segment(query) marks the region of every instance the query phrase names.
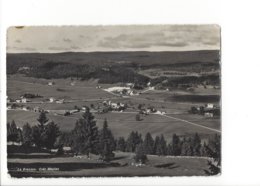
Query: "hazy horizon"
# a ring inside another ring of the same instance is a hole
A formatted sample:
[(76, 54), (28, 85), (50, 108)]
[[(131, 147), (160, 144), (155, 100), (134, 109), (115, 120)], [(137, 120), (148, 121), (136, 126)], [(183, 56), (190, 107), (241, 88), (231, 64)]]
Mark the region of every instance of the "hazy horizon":
[(7, 54), (54, 54), (71, 53), (109, 53), (130, 52), (148, 52), (152, 53), (169, 52), (192, 52), (199, 51), (197, 52), (202, 51), (220, 51), (220, 49), (208, 49), (204, 50), (185, 50), (179, 51), (181, 50), (177, 51), (88, 51), (84, 52), (78, 51), (72, 51), (56, 52), (47, 52), (49, 53), (45, 52), (7, 52)]
[(211, 50), (220, 50), (220, 27), (216, 25), (118, 25), (116, 26), (37, 26), (15, 27), (9, 27), (7, 35), (7, 53), (53, 53), (76, 52), (133, 52), (137, 51), (150, 52), (161, 52), (188, 51)]

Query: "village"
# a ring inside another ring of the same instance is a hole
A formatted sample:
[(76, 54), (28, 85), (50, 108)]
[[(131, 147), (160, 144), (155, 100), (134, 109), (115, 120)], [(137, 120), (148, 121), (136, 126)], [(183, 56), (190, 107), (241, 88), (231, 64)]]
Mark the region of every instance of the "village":
[[(156, 114), (165, 115), (167, 111), (162, 111), (155, 107), (150, 105), (146, 106), (144, 104), (140, 104), (135, 107), (129, 105), (123, 101), (115, 101), (108, 99), (103, 99), (98, 100), (94, 103), (88, 105), (80, 106), (75, 105), (72, 109), (47, 109), (41, 108), (40, 104), (62, 104), (71, 103), (71, 100), (66, 100), (62, 98), (57, 98), (53, 97), (45, 98), (37, 94), (36, 95), (28, 93), (25, 93), (17, 99), (9, 98), (7, 95), (7, 110), (19, 110), (37, 112), (42, 112), (49, 113), (55, 115), (59, 115), (68, 116), (76, 113), (85, 112), (88, 108), (91, 113), (95, 113), (100, 114), (111, 112), (130, 112), (139, 114), (143, 115)], [(121, 86), (111, 87), (103, 90), (116, 95), (123, 98), (127, 98), (130, 96), (137, 96), (145, 92), (150, 90), (154, 90), (154, 87), (149, 87), (143, 91), (139, 91), (133, 90), (134, 83), (127, 83), (126, 86)], [(218, 117), (220, 116), (220, 107), (211, 103), (206, 104), (197, 106), (193, 106), (186, 112), (192, 114), (197, 114), (202, 115), (207, 118)], [(102, 88), (99, 84), (95, 88), (100, 89)], [(53, 83), (48, 83), (49, 87), (55, 84)], [(40, 100), (36, 98), (41, 98)], [(31, 105), (35, 104), (35, 106)]]

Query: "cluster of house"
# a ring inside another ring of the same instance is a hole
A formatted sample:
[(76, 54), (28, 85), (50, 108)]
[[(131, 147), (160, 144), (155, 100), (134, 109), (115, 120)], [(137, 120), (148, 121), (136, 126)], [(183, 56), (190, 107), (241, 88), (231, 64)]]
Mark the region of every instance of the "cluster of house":
[(217, 106), (211, 103), (208, 103), (203, 106), (191, 107), (190, 113), (191, 112), (193, 114), (200, 114), (210, 118), (211, 117), (220, 116), (220, 108)]
[(140, 108), (139, 111), (140, 109), (139, 113), (142, 114), (146, 115), (151, 114), (157, 114), (164, 115), (167, 113), (164, 111), (160, 111), (151, 106), (150, 107), (144, 108)]
[(49, 100), (50, 103), (56, 103), (63, 104), (65, 100), (63, 99), (56, 99), (52, 97), (50, 97)]
[(126, 104), (124, 103), (119, 102), (117, 103), (110, 101), (103, 101), (103, 105), (106, 106), (110, 107), (112, 110), (120, 110), (120, 111), (125, 109), (126, 108)]
[(131, 85), (129, 82), (129, 85), (124, 87), (111, 87), (103, 90), (117, 94), (123, 96), (128, 96), (139, 95), (139, 94), (135, 89), (134, 91), (131, 87)]
[(28, 106), (22, 105), (14, 103), (7, 103), (7, 110), (22, 110), (26, 111), (32, 109)]
[(22, 96), (18, 99), (15, 99), (15, 100), (8, 98), (7, 99), (7, 103), (13, 103), (11, 102), (22, 103), (26, 103), (32, 101), (30, 100), (29, 99)]

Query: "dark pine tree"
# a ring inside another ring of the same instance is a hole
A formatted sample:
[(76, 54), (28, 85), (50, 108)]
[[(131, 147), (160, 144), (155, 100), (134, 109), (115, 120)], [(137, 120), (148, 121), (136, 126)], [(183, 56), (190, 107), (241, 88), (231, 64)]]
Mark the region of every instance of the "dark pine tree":
[(21, 142), (22, 144), (23, 138), (22, 129), (21, 128), (17, 128), (17, 132), (18, 136), (17, 138), (17, 142)]
[(120, 151), (125, 152), (126, 148), (126, 142), (124, 138), (125, 137), (119, 137), (119, 139), (117, 141), (116, 150)]
[(148, 132), (145, 137), (143, 144), (144, 150), (146, 154), (153, 154), (154, 142), (154, 141), (150, 133)]
[(45, 132), (45, 128), (47, 124), (47, 123), (49, 120), (47, 117), (45, 112), (41, 112), (37, 120), (40, 123), (37, 125), (32, 127), (32, 131), (33, 141), (34, 142), (36, 146), (40, 148), (45, 146), (45, 142), (44, 141), (46, 138), (44, 134)]
[(167, 155), (172, 156), (173, 154), (173, 147), (171, 143), (169, 143), (167, 147)]
[(192, 139), (193, 154), (195, 156), (200, 156), (201, 155), (200, 151), (201, 153), (201, 140), (198, 134), (196, 132), (194, 136)]
[(191, 138), (186, 139), (185, 137), (183, 140), (181, 154), (183, 156), (193, 156), (193, 149), (191, 143)]
[(7, 142), (11, 141), (10, 140), (10, 136), (11, 132), (10, 127), (11, 129), (10, 124), (8, 121), (7, 126)]
[(111, 131), (108, 127), (107, 121), (105, 118), (104, 122), (103, 127), (99, 132), (99, 134), (98, 139), (99, 137), (98, 146), (98, 153), (99, 153), (102, 160), (106, 161), (110, 161), (114, 156), (113, 150), (115, 150), (115, 146), (114, 144), (115, 142), (114, 137)]
[(32, 145), (33, 141), (32, 133), (32, 129), (30, 125), (27, 123), (23, 126), (22, 134), (23, 138), (23, 145), (28, 147)]
[(167, 146), (166, 141), (163, 134), (162, 134), (160, 138), (160, 143), (161, 151), (161, 155), (166, 155), (167, 150)]
[(171, 155), (177, 156), (181, 155), (181, 142), (179, 137), (175, 134), (173, 134), (172, 141), (172, 152), (173, 154)]
[(154, 142), (153, 153), (154, 155), (158, 155), (159, 154), (159, 150), (160, 146), (159, 148), (160, 144), (160, 137), (158, 136), (156, 136)]
[(129, 152), (135, 152), (136, 148), (137, 145), (141, 143), (142, 143), (142, 138), (141, 134), (137, 134), (139, 133), (137, 132), (132, 131), (129, 135), (126, 143), (126, 151)]
[(13, 142), (13, 143), (18, 141), (18, 131), (15, 121), (13, 120), (10, 125), (8, 125), (9, 123), (7, 125), (7, 141), (12, 142)]
[(53, 148), (54, 144), (55, 143), (57, 138), (60, 134), (59, 128), (53, 121), (48, 123), (49, 119), (47, 117), (45, 112), (41, 112), (38, 119), (36, 120), (40, 123), (37, 125), (32, 127), (32, 135), (33, 141), (37, 147), (42, 148), (40, 147), (45, 147), (49, 149), (52, 148)]
[(136, 148), (135, 156), (134, 157), (135, 162), (138, 163), (145, 164), (148, 160), (147, 155), (146, 155), (144, 146), (141, 142), (141, 144), (138, 144)]
[(32, 141), (36, 146), (40, 148), (41, 146), (42, 148), (43, 144), (41, 138), (41, 131), (40, 131), (38, 126), (33, 126), (32, 129)]
[(207, 175), (216, 175), (220, 173), (221, 169), (221, 139), (220, 135), (215, 134), (214, 139), (209, 141), (209, 144), (205, 147), (206, 153), (208, 156), (212, 158), (213, 159), (208, 161), (209, 170), (204, 170)]
[(45, 112), (41, 112), (38, 119), (37, 120), (39, 123), (39, 125), (38, 125), (41, 132), (44, 131), (44, 126), (49, 120), (47, 117)]
[(45, 128), (43, 134), (41, 135), (42, 137), (42, 141), (45, 147), (49, 149), (53, 148), (57, 138), (60, 134), (60, 131), (58, 125), (53, 122), (48, 123), (45, 127), (44, 125)]
[(97, 148), (96, 148), (98, 141), (98, 129), (96, 125), (96, 121), (95, 121), (93, 116), (88, 110), (83, 114), (82, 118), (77, 121), (74, 128), (72, 132), (72, 148), (78, 155), (78, 153), (85, 154), (89, 157), (90, 153), (94, 153), (97, 154)]

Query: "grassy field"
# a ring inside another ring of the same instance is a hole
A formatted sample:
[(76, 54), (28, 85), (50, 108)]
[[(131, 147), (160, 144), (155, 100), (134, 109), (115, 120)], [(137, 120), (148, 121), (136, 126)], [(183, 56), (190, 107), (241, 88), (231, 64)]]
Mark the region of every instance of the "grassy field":
[[(154, 137), (157, 135), (164, 134), (166, 140), (170, 140), (173, 133), (180, 135), (190, 135), (196, 132), (203, 135), (213, 134), (217, 132), (191, 125), (181, 121), (177, 121), (160, 115), (154, 115), (142, 116), (142, 121), (136, 121), (135, 114), (131, 113), (108, 113), (104, 114), (94, 114), (97, 121), (97, 125), (100, 129), (103, 125), (104, 119), (106, 118), (109, 126), (113, 132), (116, 138), (122, 136), (127, 137), (131, 131), (136, 131), (140, 132), (144, 136), (149, 131)], [(13, 119), (20, 128), (27, 122), (31, 124), (37, 124), (37, 118), (39, 114), (34, 112), (22, 111), (17, 111), (9, 110), (7, 113), (7, 118), (10, 123)], [(75, 125), (76, 120), (82, 116), (79, 112), (78, 114), (70, 116), (63, 116), (47, 114), (47, 117), (57, 123), (62, 131), (69, 131), (73, 129)], [(217, 129), (219, 129), (219, 119), (212, 119), (206, 120), (203, 117), (195, 115), (173, 115), (176, 117), (181, 118), (185, 118), (189, 117), (187, 121), (195, 122), (199, 124)]]
[(16, 177), (72, 177), (101, 177), (106, 176), (110, 177), (117, 176), (128, 176), (126, 177), (138, 176), (205, 176), (204, 170), (208, 170), (207, 159), (203, 158), (168, 157), (160, 157), (153, 155), (148, 155), (148, 162), (146, 165), (138, 167), (132, 164), (134, 154), (130, 153), (116, 152), (114, 160), (108, 163), (106, 163), (99, 161), (97, 156), (91, 154), (91, 159), (84, 157), (80, 158), (72, 157), (59, 157), (46, 153), (16, 154), (12, 154), (12, 157), (8, 159), (9, 175)]
[[(71, 79), (58, 79), (52, 80), (56, 84), (53, 86), (48, 86), (47, 84), (50, 80), (32, 78), (19, 75), (12, 75), (8, 77), (7, 95), (11, 98), (17, 98), (26, 93), (41, 94), (43, 100), (50, 97), (59, 98), (65, 98), (65, 101), (73, 101), (70, 103), (59, 104), (55, 103), (26, 103), (26, 106), (33, 107), (31, 108), (38, 106), (46, 110), (73, 110), (75, 105), (79, 107), (85, 106), (96, 105), (105, 99), (109, 99), (115, 102), (127, 103), (131, 107), (126, 110), (128, 112), (138, 112), (137, 106), (144, 103), (145, 107), (152, 106), (161, 111), (165, 111), (167, 115), (193, 122), (197, 124), (215, 129), (220, 129), (220, 118), (206, 118), (202, 116), (187, 114), (191, 106), (199, 106), (206, 103), (190, 102), (170, 101), (168, 98), (177, 94), (180, 95), (189, 95), (194, 93), (179, 90), (173, 91), (160, 91), (158, 90), (146, 92), (138, 96), (134, 96), (126, 98), (117, 97), (104, 91), (101, 89), (96, 89), (96, 80), (84, 81), (76, 81), (75, 87), (70, 85)], [(95, 114), (98, 127), (102, 127), (104, 119), (106, 118), (111, 129), (116, 137), (122, 136), (127, 137), (131, 131), (137, 131), (144, 135), (149, 131), (153, 136), (157, 135), (164, 134), (166, 139), (170, 140), (173, 133), (180, 135), (188, 135), (193, 134), (196, 132), (202, 135), (208, 135), (216, 132), (210, 130), (189, 124), (184, 122), (158, 115), (141, 116), (142, 121), (136, 121), (135, 117), (136, 113), (108, 113), (104, 114)], [(39, 113), (17, 110), (7, 110), (7, 119), (10, 123), (13, 119), (20, 128), (27, 122), (33, 125), (37, 124), (37, 118)], [(69, 116), (56, 115), (49, 113), (51, 114), (47, 114), (48, 118), (58, 124), (62, 131), (69, 131), (74, 128), (76, 120), (81, 117), (81, 113), (74, 114)], [(114, 85), (101, 85), (103, 87), (116, 86)]]
[(11, 98), (15, 99), (20, 98), (20, 96), (26, 93), (38, 94), (42, 96), (46, 99), (53, 97), (57, 99), (61, 99), (62, 98), (66, 100), (67, 99), (81, 100), (82, 99), (90, 99), (109, 98), (114, 96), (102, 90), (98, 91), (97, 91), (96, 87), (92, 84), (88, 84), (88, 86), (80, 85), (70, 86), (72, 85), (64, 85), (64, 82), (60, 83), (60, 85), (57, 81), (56, 84), (52, 86), (48, 86), (47, 84), (44, 84), (29, 82), (15, 80), (11, 80), (11, 79), (7, 81), (8, 85), (7, 86), (7, 95)]

